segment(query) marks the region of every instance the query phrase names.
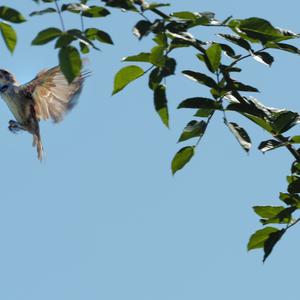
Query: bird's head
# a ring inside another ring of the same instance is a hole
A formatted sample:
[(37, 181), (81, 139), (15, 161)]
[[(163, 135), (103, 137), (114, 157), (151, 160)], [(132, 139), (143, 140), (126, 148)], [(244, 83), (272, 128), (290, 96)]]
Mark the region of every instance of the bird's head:
[(16, 80), (14, 75), (6, 70), (2, 69), (0, 69), (0, 86), (3, 86), (8, 84), (12, 84), (16, 83)]

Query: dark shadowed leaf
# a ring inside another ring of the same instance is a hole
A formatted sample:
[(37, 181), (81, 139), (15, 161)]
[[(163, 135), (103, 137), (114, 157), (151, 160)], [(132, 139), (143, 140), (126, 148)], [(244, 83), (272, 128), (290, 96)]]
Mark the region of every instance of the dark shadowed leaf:
[(166, 127), (169, 127), (169, 116), (167, 102), (166, 92), (166, 88), (164, 85), (160, 84), (155, 88), (154, 93), (154, 103), (155, 109), (161, 119), (163, 123)]
[(55, 13), (56, 11), (56, 9), (52, 8), (47, 8), (39, 11), (35, 11), (29, 14), (29, 16), (39, 16), (50, 13)]
[(245, 130), (237, 124), (232, 122), (227, 122), (229, 121), (224, 120), (225, 123), (230, 130), (236, 138), (239, 143), (246, 152), (247, 152), (250, 150), (251, 146), (251, 140), (249, 136)]
[(32, 45), (43, 45), (55, 39), (61, 35), (62, 33), (62, 31), (60, 29), (52, 27), (48, 28), (39, 32), (32, 42)]
[(257, 231), (253, 234), (251, 236), (248, 243), (247, 247), (248, 251), (251, 250), (261, 248), (263, 248), (266, 240), (268, 239), (271, 233), (277, 232), (280, 231), (276, 228), (272, 227), (264, 227), (266, 228)]
[(175, 155), (172, 161), (171, 167), (173, 175), (179, 170), (183, 168), (191, 159), (193, 156), (195, 151), (195, 147), (193, 146), (186, 146), (188, 147), (181, 148)]
[(151, 72), (149, 76), (149, 82), (148, 84), (150, 89), (155, 89), (158, 84), (161, 83), (162, 79), (163, 79), (163, 75), (160, 68), (154, 68)]
[(200, 121), (200, 122), (193, 120), (189, 122), (184, 129), (178, 141), (179, 142), (185, 141), (189, 139), (202, 136), (205, 132), (205, 130), (207, 125), (205, 121)]
[(192, 97), (194, 98), (190, 98), (186, 99), (179, 104), (177, 108), (189, 108), (198, 109), (202, 108), (207, 109), (222, 109), (222, 105), (216, 101), (208, 98), (198, 97)]
[(244, 84), (240, 82), (232, 80), (233, 84), (233, 88), (239, 91), (250, 92), (258, 92), (260, 91), (256, 88), (249, 85)]
[(254, 59), (259, 62), (268, 66), (271, 66), (274, 61), (274, 60), (273, 56), (266, 52), (262, 52), (263, 51), (254, 53), (251, 54)]
[(123, 58), (122, 61), (126, 61), (139, 62), (150, 62), (150, 53), (140, 52), (142, 53), (136, 54), (138, 55), (128, 56)]
[(95, 39), (103, 43), (109, 44), (113, 44), (113, 42), (109, 34), (104, 31), (100, 30), (96, 28), (89, 28), (85, 30), (86, 39), (87, 38), (90, 40), (95, 40)]
[(152, 24), (151, 22), (143, 20), (141, 20), (134, 26), (133, 31), (134, 35), (141, 39), (145, 36), (150, 33)]
[(10, 52), (13, 53), (14, 50), (17, 42), (17, 36), (15, 30), (9, 24), (2, 22), (0, 22), (0, 28), (1, 34), (6, 45)]
[(297, 194), (281, 193), (280, 194), (279, 199), (284, 202), (284, 203), (288, 205), (297, 207), (299, 210), (300, 206), (300, 196)]
[(75, 39), (77, 38), (72, 35), (68, 33), (62, 33), (62, 35), (60, 35), (57, 39), (55, 44), (55, 48), (60, 48), (65, 47), (69, 45), (75, 40), (77, 40)]
[(217, 88), (217, 83), (210, 77), (202, 73), (192, 71), (188, 70), (182, 71), (182, 73), (188, 78), (199, 83), (207, 86), (213, 88)]
[(105, 2), (107, 7), (108, 6), (118, 8), (120, 8), (124, 10), (137, 11), (137, 10), (132, 1), (130, 0), (102, 0), (102, 2)]
[(144, 74), (144, 70), (141, 68), (135, 65), (129, 65), (131, 66), (127, 66), (119, 70), (116, 74), (114, 80), (114, 84), (113, 95), (117, 93), (127, 86), (129, 83), (135, 80), (140, 77)]
[(91, 51), (90, 50), (87, 44), (86, 44), (82, 42), (79, 43), (80, 47), (80, 50), (82, 54), (87, 54)]
[(71, 83), (75, 78), (76, 77), (80, 75), (81, 67), (82, 67), (82, 63), (80, 55), (78, 51), (75, 47), (71, 46), (67, 46), (60, 49), (59, 54), (59, 64), (62, 71), (69, 83)]
[(0, 19), (14, 23), (21, 23), (26, 21), (26, 20), (22, 15), (21, 13), (16, 10), (6, 6), (0, 6)]
[(290, 181), (290, 182), (288, 186), (288, 189), (287, 189), (289, 193), (293, 194), (300, 193), (300, 177), (296, 176), (291, 176), (289, 177), (293, 179), (291, 180)]
[(287, 44), (283, 43), (277, 43), (271, 42), (266, 44), (267, 47), (270, 48), (281, 50), (296, 54), (300, 54), (300, 49), (292, 45)]
[(272, 217), (267, 217), (263, 219), (260, 220), (260, 221), (263, 225), (270, 224), (291, 224), (294, 220), (292, 216), (292, 214), (295, 210), (299, 209), (295, 206), (291, 206), (293, 207), (289, 207), (285, 208)]
[(251, 51), (251, 45), (245, 40), (240, 37), (235, 35), (225, 34), (220, 34), (218, 35), (233, 43), (249, 51), (250, 49)]
[(285, 145), (285, 143), (279, 142), (276, 140), (270, 139), (272, 140), (269, 140), (261, 142), (259, 146), (258, 145), (258, 149), (264, 153), (268, 151), (273, 150), (280, 147)]
[(280, 134), (285, 132), (299, 123), (300, 119), (298, 113), (297, 113), (290, 111), (283, 110), (281, 111), (272, 113), (272, 121), (271, 125), (275, 133), (276, 134)]
[(264, 246), (264, 252), (263, 263), (271, 253), (273, 249), (276, 244), (281, 238), (285, 232), (285, 229), (282, 229), (275, 232), (270, 233), (270, 234), (267, 240), (265, 241)]

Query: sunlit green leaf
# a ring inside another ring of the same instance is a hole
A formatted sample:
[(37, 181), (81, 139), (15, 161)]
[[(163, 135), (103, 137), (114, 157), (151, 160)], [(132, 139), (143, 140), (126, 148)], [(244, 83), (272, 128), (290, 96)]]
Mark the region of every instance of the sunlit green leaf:
[(32, 45), (43, 45), (55, 39), (61, 35), (62, 33), (62, 31), (60, 29), (52, 27), (48, 28), (39, 32), (32, 42)]
[(6, 23), (0, 22), (0, 28), (1, 34), (6, 45), (10, 52), (13, 53), (14, 50), (17, 42), (17, 36), (15, 31), (13, 28), (13, 27)]
[(222, 49), (220, 45), (218, 44), (213, 44), (213, 45), (209, 47), (206, 51), (206, 54), (208, 58), (210, 65), (214, 73), (215, 72), (218, 70), (221, 61), (221, 57)]
[(142, 76), (144, 74), (144, 70), (141, 68), (135, 65), (131, 65), (123, 68), (118, 71), (115, 76), (114, 82), (113, 95), (119, 92), (124, 88), (131, 82)]
[(140, 52), (142, 53), (136, 54), (138, 55), (128, 56), (123, 58), (122, 61), (126, 61), (139, 62), (150, 62), (150, 53)]
[(191, 159), (193, 156), (195, 151), (195, 147), (193, 146), (186, 146), (188, 147), (181, 148), (175, 155), (172, 161), (171, 167), (173, 175), (179, 170), (183, 168)]
[(271, 233), (277, 232), (280, 231), (276, 228), (272, 227), (264, 227), (266, 228), (257, 231), (250, 237), (247, 248), (250, 250), (254, 249), (263, 248), (266, 240), (269, 238)]

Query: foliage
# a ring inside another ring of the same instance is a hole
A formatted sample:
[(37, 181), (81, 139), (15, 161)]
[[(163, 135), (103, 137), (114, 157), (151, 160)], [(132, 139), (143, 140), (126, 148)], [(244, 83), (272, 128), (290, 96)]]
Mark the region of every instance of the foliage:
[[(66, 78), (70, 83), (79, 74), (82, 64), (82, 56), (88, 54), (91, 49), (99, 50), (97, 43), (113, 44), (110, 34), (96, 27), (84, 28), (85, 18), (95, 19), (107, 17), (111, 13), (109, 9), (113, 8), (133, 12), (140, 18), (133, 27), (133, 33), (140, 40), (151, 37), (153, 41), (152, 48), (123, 58), (123, 62), (131, 64), (120, 69), (115, 76), (113, 94), (121, 92), (126, 86), (142, 76), (148, 76), (148, 85), (153, 94), (154, 108), (164, 125), (169, 127), (169, 117), (166, 78), (176, 73), (177, 61), (170, 55), (176, 51), (191, 48), (206, 71), (192, 70), (182, 70), (181, 73), (188, 79), (208, 88), (211, 96), (207, 98), (200, 95), (182, 100), (178, 105), (178, 109), (192, 109), (194, 113), (193, 119), (186, 125), (178, 140), (178, 144), (189, 140), (190, 144), (180, 148), (172, 160), (171, 167), (173, 175), (186, 166), (194, 156), (197, 148), (216, 112), (222, 112), (225, 125), (237, 140), (239, 145), (247, 152), (251, 150), (251, 139), (246, 130), (238, 124), (228, 120), (227, 112), (234, 112), (246, 118), (271, 135), (269, 139), (260, 143), (258, 149), (264, 153), (284, 146), (295, 159), (291, 168), (291, 175), (287, 177), (287, 192), (280, 193), (279, 198), (284, 206), (257, 206), (253, 207), (255, 213), (260, 217), (260, 221), (264, 228), (257, 231), (251, 236), (248, 245), (248, 250), (262, 248), (264, 252), (263, 262), (267, 259), (274, 247), (286, 232), (300, 220), (292, 215), (300, 208), (300, 153), (295, 146), (300, 142), (300, 136), (291, 137), (283, 135), (300, 122), (299, 113), (283, 109), (278, 109), (265, 106), (256, 99), (245, 95), (245, 93), (257, 93), (259, 89), (237, 80), (235, 74), (243, 71), (237, 64), (248, 58), (270, 67), (274, 63), (274, 58), (270, 51), (274, 49), (300, 55), (300, 49), (286, 42), (299, 38), (299, 34), (273, 26), (269, 21), (259, 18), (234, 19), (230, 17), (224, 20), (217, 20), (212, 12), (196, 12), (182, 11), (165, 14), (161, 9), (170, 6), (166, 3), (148, 3), (143, 0), (102, 0), (105, 6), (91, 5), (89, 0), (82, 0), (72, 3), (59, 4), (58, 0), (32, 0), (38, 4), (43, 5), (42, 9), (32, 12), (31, 17), (41, 16), (55, 13), (59, 15), (61, 28), (51, 27), (39, 31), (31, 45), (44, 45), (55, 40), (54, 48), (58, 50), (59, 63)], [(4, 6), (0, 6), (0, 28), (4, 42), (8, 49), (13, 53), (17, 40), (16, 34), (10, 23), (21, 23), (26, 20), (17, 10)], [(215, 27), (220, 31), (216, 41), (202, 41), (192, 35), (190, 29), (197, 27)], [(64, 13), (78, 14), (79, 28), (66, 29), (63, 17)], [(139, 63), (148, 64), (146, 69), (140, 67)], [(266, 226), (272, 224), (277, 227)]]

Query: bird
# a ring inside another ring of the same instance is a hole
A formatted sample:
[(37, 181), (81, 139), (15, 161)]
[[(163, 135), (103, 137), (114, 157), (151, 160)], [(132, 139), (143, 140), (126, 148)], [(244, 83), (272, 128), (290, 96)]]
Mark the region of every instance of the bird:
[(21, 130), (26, 131), (33, 135), (33, 144), (37, 149), (37, 158), (42, 161), (44, 151), (40, 131), (39, 121), (51, 119), (56, 123), (62, 121), (65, 114), (75, 106), (82, 90), (85, 79), (90, 75), (90, 71), (81, 71), (79, 75), (69, 84), (60, 67), (58, 66), (52, 68), (40, 71), (34, 79), (23, 85), (19, 84), (14, 74), (4, 69), (0, 69), (0, 95), (9, 108), (15, 119), (9, 121), (8, 128), (11, 132), (15, 133)]

